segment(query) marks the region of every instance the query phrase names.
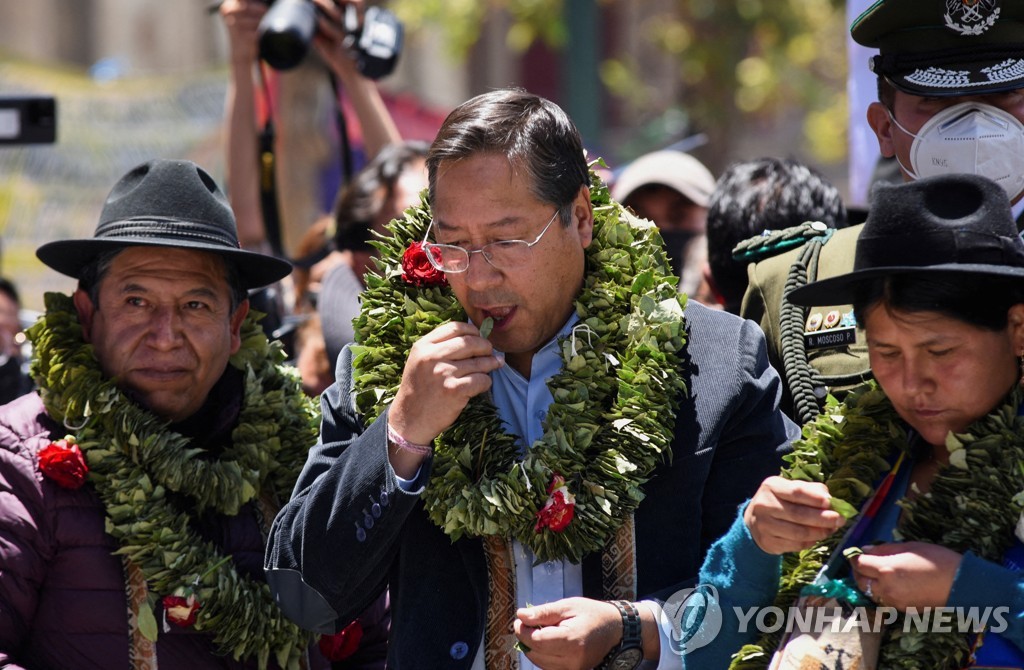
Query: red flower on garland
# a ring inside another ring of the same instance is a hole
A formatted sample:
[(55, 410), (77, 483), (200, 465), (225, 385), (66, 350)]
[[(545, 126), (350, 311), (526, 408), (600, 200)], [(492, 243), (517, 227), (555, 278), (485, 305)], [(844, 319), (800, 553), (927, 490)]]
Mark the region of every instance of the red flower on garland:
[(319, 649), (325, 658), (331, 661), (341, 661), (353, 655), (357, 650), (363, 635), (363, 630), (359, 620), (354, 620), (338, 633), (331, 635), (321, 635), (318, 644)]
[(562, 532), (574, 518), (575, 498), (569, 491), (564, 478), (559, 474), (555, 474), (548, 488), (548, 498), (542, 509), (537, 512), (536, 517), (535, 532), (540, 532), (543, 528), (548, 528), (554, 532)]
[(404, 253), (402, 259), (402, 280), (417, 287), (442, 286), (447, 285), (447, 279), (444, 273), (436, 269), (430, 262), (427, 256), (427, 252), (424, 248), (422, 242), (412, 242)]
[(88, 471), (84, 456), (76, 442), (74, 437), (69, 435), (48, 445), (39, 452), (39, 468), (43, 475), (55, 481), (59, 486), (69, 489), (78, 489), (84, 484)]
[(191, 627), (195, 622), (201, 605), (193, 592), (189, 591), (185, 594), (166, 595), (162, 600), (166, 620), (180, 627)]

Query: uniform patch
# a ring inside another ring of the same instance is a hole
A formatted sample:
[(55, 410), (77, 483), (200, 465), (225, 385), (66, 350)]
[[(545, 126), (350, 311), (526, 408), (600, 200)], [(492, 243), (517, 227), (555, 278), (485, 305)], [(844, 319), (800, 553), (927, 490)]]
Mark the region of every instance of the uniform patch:
[(831, 348), (850, 346), (856, 343), (856, 328), (838, 328), (836, 329), (805, 333), (805, 349), (809, 351), (818, 349)]
[(834, 348), (850, 346), (856, 343), (856, 321), (852, 311), (843, 314), (838, 310), (831, 310), (824, 316), (818, 312), (810, 314), (806, 324), (804, 335), (806, 351), (829, 348)]

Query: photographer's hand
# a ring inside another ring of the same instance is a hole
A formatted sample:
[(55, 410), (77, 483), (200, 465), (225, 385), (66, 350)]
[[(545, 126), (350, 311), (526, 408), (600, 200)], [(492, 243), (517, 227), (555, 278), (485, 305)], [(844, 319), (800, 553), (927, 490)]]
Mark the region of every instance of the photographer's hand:
[(265, 251), (266, 237), (259, 195), (257, 124), (253, 69), (258, 57), (258, 29), (260, 21), (267, 10), (267, 5), (259, 0), (223, 0), (219, 10), (228, 32), (231, 55), (230, 66), (230, 77), (225, 106), (227, 192), (236, 217), (239, 238), (242, 248)]
[(351, 52), (346, 43), (347, 35), (344, 24), (346, 8), (350, 5), (356, 9), (361, 21), (363, 13), (363, 0), (312, 0), (318, 9), (318, 28), (313, 44), (320, 56), (336, 75), (347, 84), (360, 76)]
[(238, 63), (250, 69), (258, 56), (258, 29), (260, 21), (267, 10), (267, 5), (257, 0), (224, 0), (219, 7), (219, 11), (227, 29), (232, 63)]
[(381, 97), (375, 82), (363, 76), (358, 70), (346, 41), (347, 35), (344, 24), (345, 10), (350, 6), (356, 9), (361, 23), (363, 15), (363, 0), (312, 0), (319, 9), (318, 28), (313, 45), (319, 55), (337, 77), (353, 106), (362, 129), (366, 158), (371, 160), (384, 146), (401, 142), (402, 138), (399, 131)]

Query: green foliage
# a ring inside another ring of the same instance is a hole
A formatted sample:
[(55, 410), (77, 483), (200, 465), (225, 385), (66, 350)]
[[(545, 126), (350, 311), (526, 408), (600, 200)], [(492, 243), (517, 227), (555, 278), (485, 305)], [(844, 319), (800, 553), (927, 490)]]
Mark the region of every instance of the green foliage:
[[(725, 149), (740, 125), (806, 111), (804, 132), (809, 149), (819, 161), (838, 161), (846, 152), (845, 75), (845, 4), (839, 0), (748, 0), (717, 2), (713, 0), (676, 0), (661, 12), (650, 12), (638, 27), (638, 34), (675, 61), (679, 78), (685, 85), (685, 100), (672, 102), (685, 107), (694, 124), (707, 131), (714, 145)], [(563, 45), (569, 26), (566, 0), (491, 0), (486, 3), (475, 0), (392, 0), (391, 5), (413, 31), (427, 22), (441, 26), (453, 55), (463, 59), (479, 37), (482, 23), (488, 15), (504, 10), (512, 21), (505, 42), (514, 52), (522, 52), (538, 39), (555, 49)], [(645, 76), (643, 66), (627, 57), (617, 57), (600, 64), (600, 76), (605, 87), (624, 102), (639, 121), (659, 120), (667, 110), (658, 108), (659, 83)], [(599, 2), (612, 13), (625, 11), (625, 0)]]
[(267, 584), (240, 573), (212, 542), (204, 540), (194, 530), (198, 518), (212, 511), (232, 517), (261, 494), (280, 501), (286, 499), (318, 434), (319, 414), (315, 404), (303, 394), (295, 369), (284, 365), (285, 354), (279, 342), (269, 342), (258, 323), (261, 314), (251, 311), (242, 326), (240, 350), (231, 358), (231, 364), (246, 374), (243, 402), (231, 443), (209, 451), (193, 447), (189, 438), (168, 429), (166, 422), (128, 399), (102, 371), (90, 345), (82, 340), (81, 328), (69, 295), (46, 293), (46, 313), (27, 333), (35, 348), (31, 369), (50, 418), (72, 427), (89, 464), (89, 482), (106, 508), (106, 531), (119, 545), (114, 553), (138, 567), (146, 580), (148, 606), (140, 607), (138, 628), (149, 639), (156, 640), (158, 631), (151, 607), (156, 598), (194, 589), (201, 606), (193, 629), (210, 633), (219, 652), (235, 659), (252, 659), (264, 670), (272, 652), (281, 668), (300, 669), (311, 635), (288, 620), (278, 608)]
[[(893, 539), (934, 543), (964, 554), (968, 551), (997, 564), (1012, 542), (1024, 497), (1024, 419), (1016, 413), (1024, 400), (1021, 390), (1015, 388), (992, 412), (973, 423), (964, 433), (946, 435), (946, 448), (950, 452), (949, 465), (942, 466), (926, 492), (912, 499), (905, 497), (896, 503), (903, 509)], [(910, 454), (907, 429), (877, 382), (872, 381), (850, 392), (842, 404), (832, 404), (825, 412), (803, 428), (803, 437), (795, 442), (781, 474), (789, 479), (824, 482), (834, 498), (844, 499), (843, 509), (862, 507), (898, 453)], [(902, 613), (884, 632), (878, 667), (896, 670), (962, 668), (969, 654), (968, 637), (959, 632), (927, 632), (904, 624)], [(791, 607), (805, 586), (811, 584), (854, 520), (808, 550), (785, 555), (775, 606)], [(771, 653), (778, 647), (783, 632), (765, 633), (757, 643), (743, 646), (733, 658), (730, 670), (757, 670), (768, 666)]]
[(507, 47), (517, 52), (525, 51), (534, 41), (539, 40), (556, 47), (565, 44), (566, 28), (562, 17), (564, 0), (491, 0), (487, 3), (476, 0), (392, 0), (389, 6), (406, 24), (412, 32), (428, 24), (435, 24), (443, 28), (451, 54), (458, 58), (464, 58), (479, 37), (483, 21), (492, 11), (503, 10), (511, 17), (511, 23), (506, 38)]
[[(684, 297), (679, 294), (656, 227), (627, 213), (592, 171), (591, 200), (594, 210), (594, 239), (586, 252), (587, 274), (575, 304), (579, 322), (559, 343), (564, 368), (547, 381), (552, 397), (542, 436), (520, 455), (520, 440), (506, 431), (487, 393), (473, 398), (452, 426), (436, 440), (430, 483), (422, 497), (430, 519), (455, 541), (462, 537), (511, 536), (530, 548), (539, 561), (567, 559), (577, 563), (586, 555), (601, 549), (643, 498), (642, 488), (658, 463), (669, 462), (678, 399), (686, 390), (680, 362), (686, 341)], [(410, 244), (422, 239), (431, 218), (425, 199), (389, 224), (391, 234), (378, 240), (381, 273), (368, 275), (360, 313), (354, 322), (357, 346), (353, 348), (356, 406), (369, 424), (396, 395), (408, 351), (418, 338), (451, 319), (465, 319), (465, 314), (449, 286), (416, 286), (403, 279), (402, 260)], [(574, 518), (566, 527), (557, 529), (538, 523), (557, 475), (574, 495)]]

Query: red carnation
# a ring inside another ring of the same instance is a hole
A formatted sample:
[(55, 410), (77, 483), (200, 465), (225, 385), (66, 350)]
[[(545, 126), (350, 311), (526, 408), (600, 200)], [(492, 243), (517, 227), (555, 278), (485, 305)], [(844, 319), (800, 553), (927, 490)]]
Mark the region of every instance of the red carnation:
[(166, 620), (180, 627), (191, 627), (195, 622), (198, 611), (201, 606), (194, 593), (190, 592), (186, 595), (170, 595), (163, 597), (162, 602)]
[(53, 480), (62, 487), (69, 489), (78, 489), (84, 484), (88, 470), (83, 454), (71, 435), (50, 444), (39, 452), (39, 468), (43, 475)]
[(421, 242), (412, 242), (404, 253), (402, 259), (402, 280), (417, 287), (442, 286), (447, 285), (447, 279), (444, 273), (436, 269), (431, 263)]
[(357, 650), (363, 635), (363, 630), (359, 620), (354, 620), (341, 631), (332, 635), (321, 635), (318, 644), (320, 650), (324, 657), (331, 661), (341, 661), (354, 654)]
[(575, 498), (569, 491), (564, 478), (560, 474), (555, 474), (548, 488), (549, 497), (542, 509), (537, 512), (536, 517), (535, 532), (539, 532), (544, 528), (548, 528), (554, 532), (562, 532), (574, 518)]

